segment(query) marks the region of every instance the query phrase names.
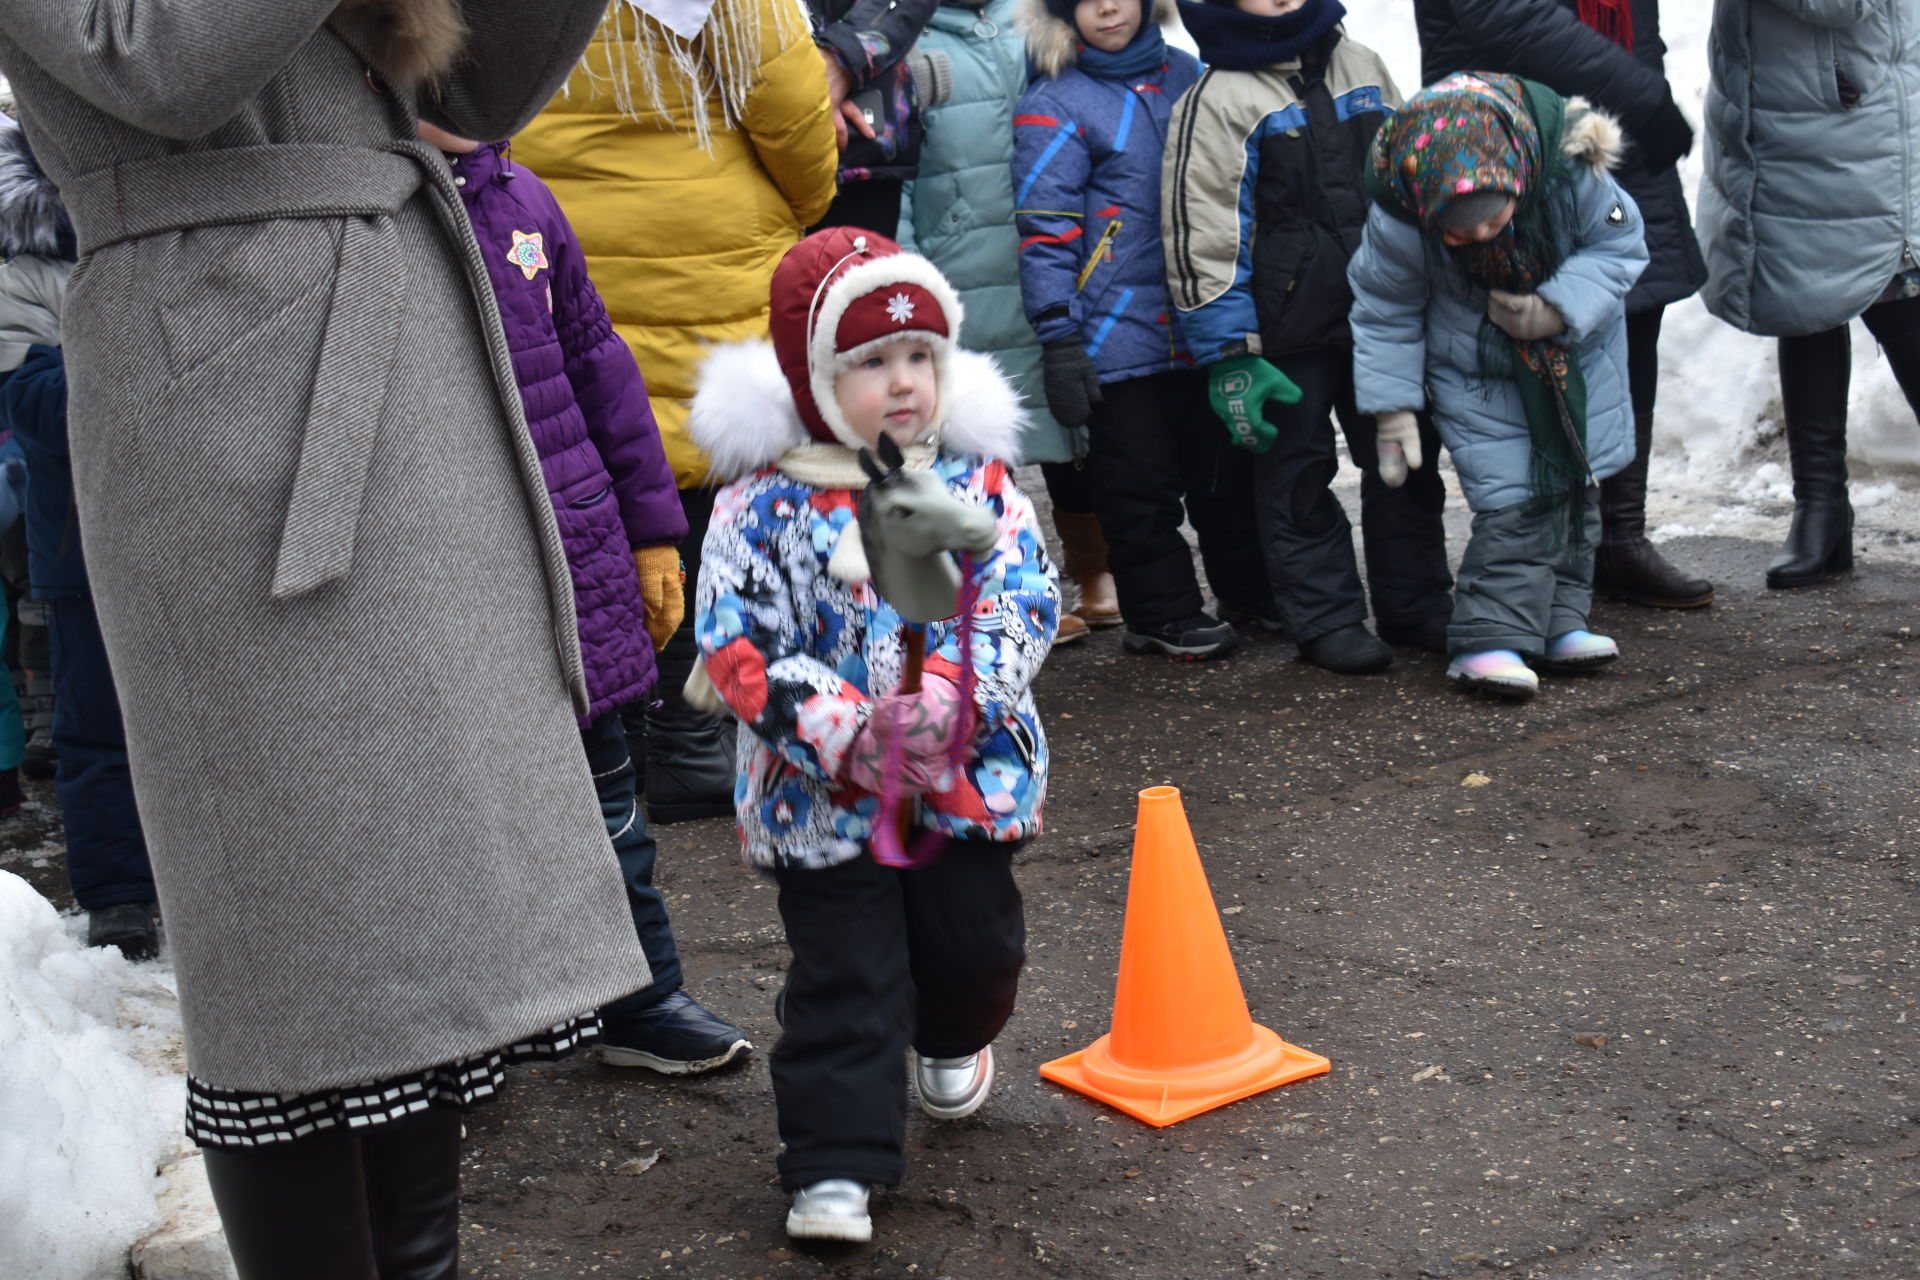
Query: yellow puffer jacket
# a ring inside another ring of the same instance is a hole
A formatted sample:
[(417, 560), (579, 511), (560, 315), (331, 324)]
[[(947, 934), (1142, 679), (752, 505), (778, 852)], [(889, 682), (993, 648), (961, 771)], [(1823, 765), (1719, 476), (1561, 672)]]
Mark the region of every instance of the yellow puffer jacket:
[[(630, 5), (616, 2), (565, 90), (513, 142), (513, 153), (550, 185), (574, 227), (598, 290), (645, 377), (669, 460), (681, 489), (713, 484), (705, 457), (688, 438), (686, 415), (707, 345), (768, 337), (770, 275), (784, 253), (825, 212), (835, 193), (836, 145), (824, 68), (798, 0), (719, 0), (705, 28), (688, 44)], [(703, 108), (687, 91), (688, 79), (671, 59), (676, 48), (690, 55), (715, 83), (732, 68), (748, 67), (751, 84), (713, 87)], [(657, 103), (645, 86), (641, 59), (650, 59), (661, 92)], [(705, 113), (709, 148), (701, 147), (694, 112)], [(757, 72), (749, 48), (756, 25), (760, 37)]]

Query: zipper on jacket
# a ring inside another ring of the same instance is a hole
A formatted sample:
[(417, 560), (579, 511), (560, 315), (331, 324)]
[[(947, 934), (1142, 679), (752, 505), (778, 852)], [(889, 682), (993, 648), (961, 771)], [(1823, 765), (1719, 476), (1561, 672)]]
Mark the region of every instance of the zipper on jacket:
[(1123, 220), (1116, 218), (1108, 223), (1101, 236), (1092, 249), (1086, 262), (1081, 269), (1076, 279), (1076, 292), (1082, 291), (1096, 267), (1104, 260), (1112, 261), (1112, 243), (1123, 224)]
[[(1914, 187), (1912, 145), (1902, 145), (1904, 216), (1903, 223), (1903, 264), (1912, 264), (1911, 230), (1914, 214), (1913, 201)], [(1901, 80), (1897, 95), (1901, 120), (1900, 135), (1902, 139), (1911, 139), (1912, 122), (1909, 117), (1910, 97), (1913, 86), (1906, 82), (1905, 68), (1896, 60), (1895, 69)], [(1904, 32), (1901, 28), (1911, 7), (1895, 6), (1889, 7), (1888, 18), (1893, 30), (1895, 48), (1904, 48)]]

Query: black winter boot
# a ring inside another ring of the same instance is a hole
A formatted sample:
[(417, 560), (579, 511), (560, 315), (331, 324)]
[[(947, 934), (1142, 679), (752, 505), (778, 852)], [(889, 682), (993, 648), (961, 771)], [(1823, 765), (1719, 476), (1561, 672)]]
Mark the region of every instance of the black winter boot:
[(136, 962), (154, 959), (159, 954), (161, 937), (157, 903), (125, 903), (89, 911), (88, 945), (92, 947), (118, 946), (127, 960)]
[(207, 1148), (203, 1162), (239, 1280), (457, 1280), (461, 1114), (452, 1108), (433, 1106), (411, 1116), (358, 1130), (327, 1129), (287, 1142), (246, 1149)]
[(1601, 482), (1602, 541), (1596, 551), (1594, 587), (1598, 591), (1647, 606), (1665, 608), (1692, 608), (1711, 604), (1715, 591), (1710, 581), (1685, 574), (1666, 561), (1646, 537), (1645, 507), (1653, 425), (1651, 414), (1635, 414), (1636, 457), (1624, 470)]
[(691, 625), (681, 626), (658, 655), (660, 681), (656, 692), (662, 704), (646, 712), (643, 788), (649, 822), (659, 824), (732, 815), (736, 772), (733, 722), (698, 710), (685, 701), (682, 690), (698, 652)]
[(1850, 366), (1850, 338), (1845, 326), (1827, 332), (1779, 340), (1779, 364), (1795, 504), (1787, 542), (1767, 567), (1767, 585), (1771, 588), (1795, 588), (1820, 583), (1831, 573), (1848, 572), (1852, 567), (1853, 514), (1847, 494), (1846, 435)]
[(1383, 671), (1392, 664), (1392, 651), (1361, 624), (1355, 622), (1300, 643), (1299, 648), (1302, 658), (1337, 674), (1365, 674)]

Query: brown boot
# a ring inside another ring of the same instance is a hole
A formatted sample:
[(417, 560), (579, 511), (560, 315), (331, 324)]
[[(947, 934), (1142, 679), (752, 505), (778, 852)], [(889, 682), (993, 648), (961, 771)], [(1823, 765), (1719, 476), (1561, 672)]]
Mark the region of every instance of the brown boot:
[[(1053, 517), (1065, 554), (1064, 572), (1079, 588), (1079, 602), (1073, 612), (1088, 628), (1103, 629), (1122, 625), (1122, 619), (1113, 578), (1108, 571), (1106, 543), (1096, 515), (1081, 513), (1069, 513), (1054, 510)], [(1062, 632), (1067, 629), (1063, 617)]]
[(1063, 612), (1059, 617), (1055, 636), (1052, 643), (1055, 648), (1084, 640), (1090, 633), (1087, 623), (1080, 617), (1073, 613)]

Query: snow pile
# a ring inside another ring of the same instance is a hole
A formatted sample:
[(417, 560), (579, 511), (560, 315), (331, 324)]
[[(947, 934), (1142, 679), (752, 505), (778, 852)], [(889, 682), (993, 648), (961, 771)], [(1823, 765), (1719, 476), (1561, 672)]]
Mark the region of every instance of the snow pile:
[[(1775, 540), (1784, 535), (1791, 497), (1773, 341), (1740, 333), (1710, 316), (1696, 298), (1668, 309), (1662, 335), (1662, 369), (1648, 515), (1658, 537), (1713, 534)], [(1869, 333), (1856, 321), (1849, 440), (1858, 541), (1885, 557), (1920, 561), (1920, 546), (1903, 533), (1920, 527), (1920, 429)], [(1682, 108), (1699, 130), (1708, 80), (1707, 45), (1713, 7), (1704, 0), (1668, 0), (1661, 13), (1668, 76)], [(1420, 84), (1420, 56), (1412, 0), (1345, 0), (1348, 32), (1383, 56), (1404, 94)], [(1682, 181), (1691, 201), (1701, 178), (1703, 148), (1699, 144), (1681, 164)], [(1192, 43), (1182, 30), (1171, 37), (1188, 49)]]
[(181, 1149), (184, 1100), (179, 1019), (170, 973), (157, 965), (130, 966), (116, 950), (86, 949), (55, 909), (22, 878), (0, 871), (0, 1097), (0, 1276), (58, 1280), (104, 1280), (126, 1276), (129, 1246), (157, 1223), (158, 1167)]

